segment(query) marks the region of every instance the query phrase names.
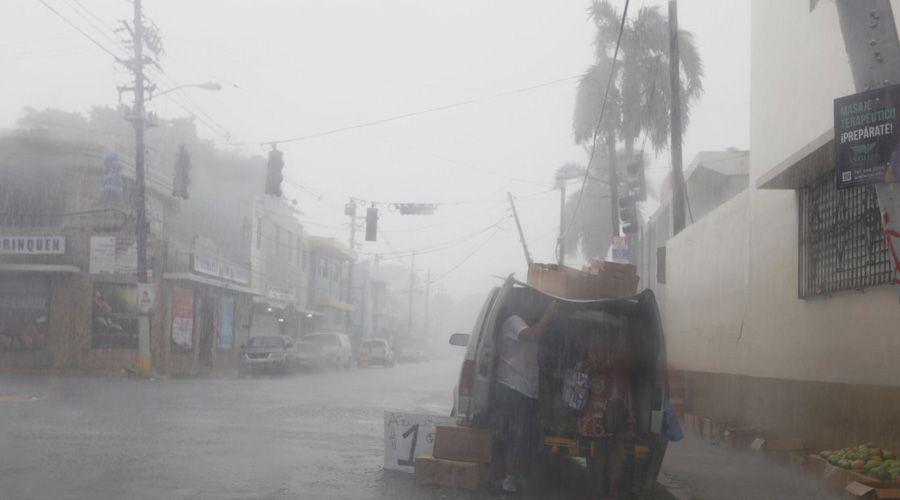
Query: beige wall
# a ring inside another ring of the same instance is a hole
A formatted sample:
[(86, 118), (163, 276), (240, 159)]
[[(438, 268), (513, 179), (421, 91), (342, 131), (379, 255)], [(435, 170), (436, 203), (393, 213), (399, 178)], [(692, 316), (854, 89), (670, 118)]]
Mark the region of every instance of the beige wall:
[[(750, 189), (669, 241), (666, 314), (668, 345), (674, 363), (690, 370), (803, 380), (900, 386), (895, 370), (900, 356), (900, 307), (895, 290), (885, 287), (807, 300), (797, 299), (798, 239), (796, 192), (755, 190), (755, 180), (832, 126), (832, 100), (854, 91), (834, 3), (823, 2), (810, 14), (808, 1), (756, 0), (752, 4)], [(895, 15), (900, 9), (900, 0), (893, 3)]]

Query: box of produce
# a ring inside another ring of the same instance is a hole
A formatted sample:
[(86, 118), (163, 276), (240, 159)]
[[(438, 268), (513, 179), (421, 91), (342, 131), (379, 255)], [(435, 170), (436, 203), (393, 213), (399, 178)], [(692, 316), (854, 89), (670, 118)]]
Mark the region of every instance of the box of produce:
[(820, 452), (819, 456), (835, 467), (853, 471), (863, 476), (859, 478), (869, 483), (876, 481), (878, 486), (900, 482), (900, 462), (891, 451), (883, 449), (872, 443), (868, 443), (833, 451), (827, 450)]

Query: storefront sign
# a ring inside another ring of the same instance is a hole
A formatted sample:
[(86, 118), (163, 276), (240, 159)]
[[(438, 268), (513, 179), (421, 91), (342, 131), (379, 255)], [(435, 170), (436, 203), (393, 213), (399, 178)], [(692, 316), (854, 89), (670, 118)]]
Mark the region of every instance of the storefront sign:
[(280, 288), (272, 287), (267, 288), (267, 294), (268, 298), (278, 301), (291, 303), (295, 301), (295, 294), (290, 290)]
[(192, 267), (194, 271), (198, 273), (233, 282), (246, 285), (250, 283), (250, 274), (247, 269), (237, 266), (194, 254), (192, 257)]
[(405, 413), (386, 411), (384, 415), (385, 441), (384, 469), (414, 472), (415, 457), (425, 454), (430, 454), (433, 449), (435, 426), (455, 425), (455, 418), (449, 416)]
[[(94, 274), (137, 274), (137, 246), (134, 237), (112, 236), (90, 236), (90, 250), (89, 273)], [(149, 246), (146, 253), (148, 262), (152, 261), (152, 253)]]
[(193, 324), (194, 316), (194, 294), (192, 290), (180, 288), (173, 288), (171, 295), (172, 319), (171, 331), (173, 350), (192, 350), (192, 345)]
[(219, 326), (218, 347), (221, 349), (231, 349), (233, 344), (234, 334), (234, 318), (235, 302), (234, 297), (222, 296), (219, 310)]
[(137, 287), (133, 285), (97, 282), (94, 287), (93, 306), (93, 316), (91, 342), (91, 348), (138, 349), (138, 318), (140, 311), (138, 306)]
[(65, 247), (66, 240), (65, 236), (0, 236), (0, 254), (11, 255), (60, 255), (65, 253), (66, 245)]
[(898, 107), (900, 107), (900, 85), (894, 85), (839, 98), (834, 100), (834, 146), (836, 185), (838, 189), (870, 184), (900, 182), (900, 122), (898, 118)]

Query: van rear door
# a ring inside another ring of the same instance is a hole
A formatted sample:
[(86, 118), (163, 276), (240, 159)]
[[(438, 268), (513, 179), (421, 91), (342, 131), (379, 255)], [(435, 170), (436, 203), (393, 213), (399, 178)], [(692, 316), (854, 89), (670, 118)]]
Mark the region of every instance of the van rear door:
[(488, 409), (494, 374), (494, 367), (496, 355), (496, 346), (495, 333), (504, 319), (500, 317), (515, 281), (511, 276), (498, 291), (491, 304), (482, 324), (482, 329), (479, 335), (479, 343), (475, 352), (475, 367), (473, 391), (470, 417), (475, 424), (485, 426), (490, 425)]

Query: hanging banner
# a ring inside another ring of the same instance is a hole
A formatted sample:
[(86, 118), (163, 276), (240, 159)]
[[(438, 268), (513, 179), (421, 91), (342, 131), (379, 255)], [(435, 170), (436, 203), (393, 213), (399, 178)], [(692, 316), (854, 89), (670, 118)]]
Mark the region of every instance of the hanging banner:
[(218, 347), (221, 349), (231, 349), (233, 344), (234, 334), (234, 317), (235, 301), (233, 297), (227, 296), (222, 296), (219, 310), (219, 326)]
[(900, 85), (894, 85), (834, 99), (834, 148), (836, 183), (838, 189), (871, 184), (900, 182), (900, 121), (898, 121), (898, 107), (900, 107)]
[(171, 333), (173, 350), (186, 350), (188, 351), (192, 349), (192, 341), (194, 314), (194, 294), (192, 290), (180, 288), (173, 288), (171, 296), (172, 318)]

